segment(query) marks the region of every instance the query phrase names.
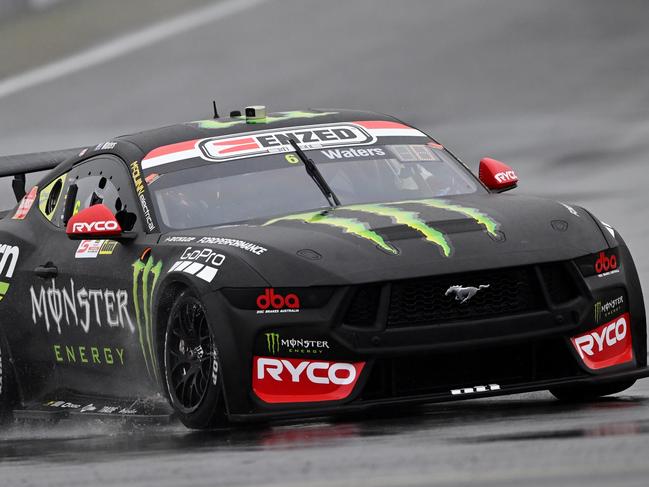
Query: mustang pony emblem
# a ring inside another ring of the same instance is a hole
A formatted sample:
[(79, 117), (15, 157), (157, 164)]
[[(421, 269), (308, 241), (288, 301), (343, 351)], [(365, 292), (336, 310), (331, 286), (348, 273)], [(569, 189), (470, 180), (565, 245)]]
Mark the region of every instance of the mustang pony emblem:
[(461, 305), (466, 302), (476, 295), (477, 291), (484, 289), (489, 288), (489, 285), (480, 285), (477, 287), (463, 287), (460, 285), (453, 285), (446, 290), (445, 296), (449, 296), (451, 294), (455, 294), (455, 301), (461, 301)]

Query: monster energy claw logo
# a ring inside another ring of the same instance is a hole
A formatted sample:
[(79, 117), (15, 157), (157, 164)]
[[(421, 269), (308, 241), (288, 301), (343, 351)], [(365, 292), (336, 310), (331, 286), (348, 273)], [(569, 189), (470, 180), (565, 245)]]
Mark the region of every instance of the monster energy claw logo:
[(278, 333), (266, 333), (265, 336), (266, 336), (268, 352), (274, 355), (279, 352), (280, 343), (279, 339), (280, 337)]
[[(390, 218), (393, 223), (407, 226), (417, 232), (427, 241), (437, 246), (445, 257), (449, 257), (452, 252), (451, 244), (446, 235), (432, 227), (421, 218), (419, 211), (400, 208), (395, 206), (404, 204), (425, 206), (462, 214), (482, 226), (487, 233), (495, 237), (499, 224), (489, 216), (477, 209), (463, 206), (436, 199), (424, 199), (385, 204), (362, 204), (343, 207), (339, 210), (362, 213), (368, 213)], [(273, 224), (280, 221), (301, 221), (306, 223), (332, 226), (340, 229), (344, 232), (369, 241), (390, 254), (398, 254), (398, 250), (370, 227), (370, 225), (354, 217), (343, 217), (335, 215), (331, 212), (309, 212), (280, 217), (267, 221), (264, 226)]]
[(155, 262), (155, 260), (150, 254), (145, 261), (138, 259), (133, 265), (133, 297), (136, 315), (140, 344), (148, 374), (150, 377), (158, 379), (157, 355), (154, 346), (154, 329), (152, 320), (153, 296), (156, 285), (161, 273), (163, 264), (162, 261)]
[(601, 301), (599, 301), (595, 303), (594, 308), (595, 322), (599, 322), (602, 316), (602, 305)]

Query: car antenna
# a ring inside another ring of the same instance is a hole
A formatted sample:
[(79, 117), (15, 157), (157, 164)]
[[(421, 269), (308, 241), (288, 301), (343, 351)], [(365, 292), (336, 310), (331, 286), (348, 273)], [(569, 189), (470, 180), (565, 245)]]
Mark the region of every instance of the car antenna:
[(312, 178), (327, 200), (332, 207), (341, 205), (340, 201), (331, 189), (317, 167), (313, 160), (309, 158), (299, 146), (297, 141), (293, 138), (289, 138), (288, 141), (294, 149), (298, 157), (303, 163), (309, 176)]
[(217, 108), (216, 102), (217, 101), (213, 100), (213, 108), (214, 114), (213, 118), (218, 120), (219, 116)]

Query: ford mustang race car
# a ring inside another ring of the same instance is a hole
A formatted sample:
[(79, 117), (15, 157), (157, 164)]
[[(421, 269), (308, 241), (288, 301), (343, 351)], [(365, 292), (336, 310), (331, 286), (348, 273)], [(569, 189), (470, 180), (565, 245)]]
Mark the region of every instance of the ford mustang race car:
[[(92, 416), (162, 420), (175, 415), (190, 428), (208, 428), (246, 420), (335, 414), (381, 406), (433, 402), (545, 390), (564, 400), (585, 400), (622, 391), (647, 374), (646, 317), (638, 275), (627, 246), (618, 232), (582, 207), (504, 192), (517, 186), (517, 174), (501, 161), (482, 159), (477, 177), (444, 147), (421, 131), (390, 116), (348, 110), (314, 110), (270, 113), (258, 105), (225, 117), (192, 122), (116, 138), (92, 147), (0, 158), (0, 176), (10, 177), (18, 206), (0, 216), (0, 409), (18, 419)], [(25, 181), (38, 171), (47, 171), (32, 188)]]

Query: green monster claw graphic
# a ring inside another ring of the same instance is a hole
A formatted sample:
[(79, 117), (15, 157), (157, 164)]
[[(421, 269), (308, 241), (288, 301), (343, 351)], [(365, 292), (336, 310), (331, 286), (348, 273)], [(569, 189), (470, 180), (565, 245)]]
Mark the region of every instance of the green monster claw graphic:
[(278, 333), (267, 333), (265, 334), (267, 341), (267, 346), (268, 352), (274, 355), (279, 352), (279, 339), (280, 337)]
[[(338, 113), (336, 112), (319, 112), (297, 111), (288, 111), (286, 112), (278, 112), (267, 116), (263, 122), (259, 121), (254, 123), (271, 123), (298, 118), (315, 118)], [(220, 129), (248, 123), (244, 117), (241, 117), (241, 119), (228, 121), (210, 120), (204, 120), (189, 122), (189, 124), (196, 125), (200, 128), (207, 129)]]
[[(444, 256), (449, 257), (452, 252), (452, 247), (446, 236), (442, 232), (431, 227), (421, 219), (419, 212), (395, 207), (395, 205), (414, 204), (460, 213), (474, 220), (485, 228), (488, 233), (495, 236), (500, 224), (478, 209), (457, 205), (443, 200), (431, 199), (424, 199), (380, 204), (364, 204), (345, 206), (333, 211), (354, 211), (364, 213), (368, 213), (391, 218), (394, 223), (405, 225), (421, 233), (426, 240), (440, 247)], [(354, 218), (335, 216), (333, 212), (310, 212), (279, 217), (268, 221), (262, 225), (266, 226), (281, 221), (299, 221), (314, 224), (321, 224), (341, 228), (344, 232), (370, 241), (384, 250), (394, 255), (398, 254), (398, 250), (387, 242), (377, 233), (371, 229), (369, 224)]]
[(439, 246), (446, 257), (450, 256), (451, 252), (451, 246), (443, 233), (427, 225), (425, 221), (421, 220), (418, 212), (405, 210), (397, 208), (375, 204), (373, 205), (353, 205), (345, 207), (345, 209), (370, 213), (391, 218), (394, 223), (405, 225), (421, 233), (425, 238), (428, 241)]
[(311, 212), (309, 213), (295, 214), (270, 220), (262, 225), (265, 226), (270, 225), (279, 221), (300, 221), (312, 224), (319, 224), (332, 226), (342, 229), (344, 233), (351, 234), (361, 238), (369, 240), (384, 250), (392, 254), (397, 254), (398, 252), (395, 248), (386, 243), (380, 235), (370, 229), (369, 225), (353, 218), (345, 218), (333, 216), (319, 212)]
[[(145, 363), (149, 376), (158, 378), (157, 360), (153, 345), (152, 300), (154, 290), (161, 273), (163, 264), (162, 261), (154, 262), (154, 258), (149, 256), (146, 262), (142, 262), (139, 258), (133, 265), (133, 296), (140, 343)], [(140, 277), (142, 281), (141, 298), (139, 285)], [(140, 298), (142, 302), (142, 312), (140, 308)], [(154, 276), (150, 284), (150, 276)]]
[(465, 207), (447, 202), (443, 200), (431, 199), (425, 199), (423, 200), (416, 200), (400, 202), (402, 204), (406, 203), (421, 204), (427, 206), (463, 214), (468, 217), (474, 219), (479, 224), (483, 226), (489, 234), (496, 237), (496, 231), (500, 225), (489, 216), (477, 209)]
[(1, 281), (0, 282), (0, 302), (4, 297), (5, 295), (8, 291), (9, 287), (9, 283)]

